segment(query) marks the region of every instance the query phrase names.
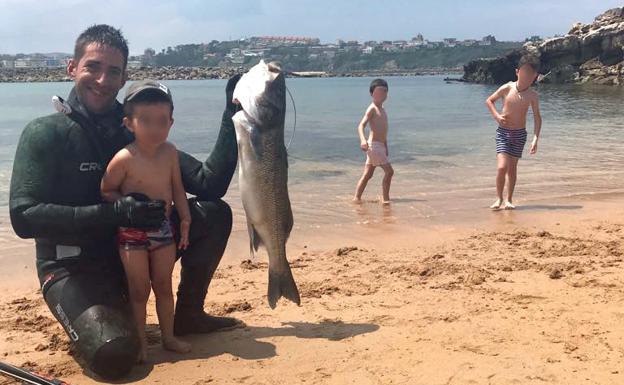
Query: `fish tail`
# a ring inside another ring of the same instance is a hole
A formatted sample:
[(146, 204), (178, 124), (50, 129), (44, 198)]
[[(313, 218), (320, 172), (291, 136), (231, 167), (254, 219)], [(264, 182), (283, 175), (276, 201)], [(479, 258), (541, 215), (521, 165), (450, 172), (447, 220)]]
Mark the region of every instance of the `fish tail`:
[(279, 272), (275, 272), (269, 271), (268, 296), (268, 301), (271, 308), (274, 309), (280, 297), (285, 297), (300, 306), (300, 296), (290, 268), (288, 268)]

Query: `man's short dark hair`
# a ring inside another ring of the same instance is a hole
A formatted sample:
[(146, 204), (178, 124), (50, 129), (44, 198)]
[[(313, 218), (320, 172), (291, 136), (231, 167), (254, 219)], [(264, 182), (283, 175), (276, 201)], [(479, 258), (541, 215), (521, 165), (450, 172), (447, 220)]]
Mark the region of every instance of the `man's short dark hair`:
[(384, 88), (388, 89), (388, 83), (384, 80), (379, 78), (372, 81), (369, 88), (370, 94), (372, 94), (373, 93), (375, 88), (378, 87), (386, 87)]
[(170, 105), (170, 116), (172, 116), (173, 110), (173, 104), (169, 98), (163, 92), (156, 90), (144, 90), (135, 96), (129, 101), (125, 102), (123, 106), (124, 108), (124, 115), (129, 118), (132, 118), (134, 112), (134, 108), (138, 105), (147, 105), (163, 103)]
[(121, 53), (124, 59), (124, 68), (127, 64), (129, 52), (127, 42), (120, 30), (108, 25), (102, 24), (94, 25), (88, 28), (80, 34), (76, 41), (74, 49), (74, 60), (79, 61), (82, 57), (84, 55), (86, 46), (92, 43), (103, 45), (118, 49)]
[(518, 69), (525, 65), (529, 65), (533, 70), (539, 73), (540, 67), (540, 62), (538, 57), (534, 55), (528, 54), (524, 54), (520, 59), (517, 66)]

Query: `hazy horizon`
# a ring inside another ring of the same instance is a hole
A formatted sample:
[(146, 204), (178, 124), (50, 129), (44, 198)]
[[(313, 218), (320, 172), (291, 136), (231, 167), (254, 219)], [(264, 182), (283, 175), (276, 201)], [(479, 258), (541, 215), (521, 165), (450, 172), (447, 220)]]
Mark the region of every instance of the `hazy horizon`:
[(478, 39), (490, 34), (502, 41), (522, 41), (533, 34), (545, 37), (567, 33), (574, 22), (590, 23), (596, 16), (608, 9), (624, 5), (621, 0), (552, 0), (548, 1), (528, 0), (509, 3), (495, 3), (484, 0), (461, 3), (454, 1), (422, 1), (417, 3), (405, 0), (388, 1), (384, 4), (368, 0), (338, 2), (325, 0), (292, 2), (281, 0), (240, 0), (236, 2), (187, 0), (174, 2), (140, 0), (130, 3), (119, 0), (107, 1), (100, 10), (93, 3), (82, 0), (64, 0), (44, 2), (33, 0), (0, 0), (0, 53), (13, 55), (19, 53), (72, 53), (75, 39), (81, 31), (92, 24), (105, 23), (120, 28), (129, 42), (131, 55), (141, 54), (146, 48), (161, 49), (181, 44), (207, 43), (213, 40), (234, 40), (254, 36), (275, 35), (318, 37), (324, 45), (338, 39), (363, 41), (372, 40), (408, 40), (420, 33), (429, 41), (440, 41), (445, 38)]

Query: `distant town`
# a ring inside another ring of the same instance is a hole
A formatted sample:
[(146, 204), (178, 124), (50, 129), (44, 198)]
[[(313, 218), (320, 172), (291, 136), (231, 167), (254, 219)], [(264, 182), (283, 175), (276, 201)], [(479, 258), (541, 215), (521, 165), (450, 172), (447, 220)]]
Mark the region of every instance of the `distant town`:
[[(472, 55), (462, 55), (458, 60), (472, 59), (472, 56), (491, 53), (497, 55), (499, 50), (514, 49), (524, 42), (500, 42), (491, 34), (480, 39), (465, 39), (447, 38), (440, 41), (429, 41), (419, 34), (409, 40), (381, 41), (348, 41), (340, 40), (331, 44), (322, 44), (318, 38), (285, 36), (261, 36), (229, 41), (212, 41), (208, 43), (179, 45), (165, 48), (158, 52), (151, 48), (145, 49), (143, 54), (129, 57), (128, 68), (171, 66), (200, 66), (223, 67), (242, 66), (255, 63), (261, 58), (281, 61), (296, 70), (341, 70), (369, 69), (365, 63), (376, 57), (380, 58), (371, 67), (443, 67), (461, 65), (461, 62), (431, 60), (429, 66), (426, 62), (420, 63), (414, 59), (412, 64), (407, 60), (394, 60), (391, 58), (414, 58), (431, 56), (428, 51), (445, 50), (452, 57), (452, 49), (475, 53)], [(59, 68), (65, 67), (72, 55), (65, 53), (50, 53), (48, 54), (34, 54), (0, 55), (0, 67), (8, 69)], [(540, 36), (533, 36), (525, 40), (541, 40)]]

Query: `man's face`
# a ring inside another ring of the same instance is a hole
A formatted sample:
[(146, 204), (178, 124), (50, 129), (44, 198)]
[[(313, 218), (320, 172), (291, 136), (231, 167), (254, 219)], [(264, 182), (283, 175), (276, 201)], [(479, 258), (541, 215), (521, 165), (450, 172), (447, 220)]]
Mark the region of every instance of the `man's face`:
[(105, 113), (113, 107), (119, 90), (124, 86), (126, 79), (126, 75), (123, 55), (118, 49), (96, 43), (91, 43), (85, 47), (84, 55), (76, 63), (75, 59), (71, 59), (66, 70), (75, 83), (75, 88), (79, 99), (90, 112), (97, 114)]

